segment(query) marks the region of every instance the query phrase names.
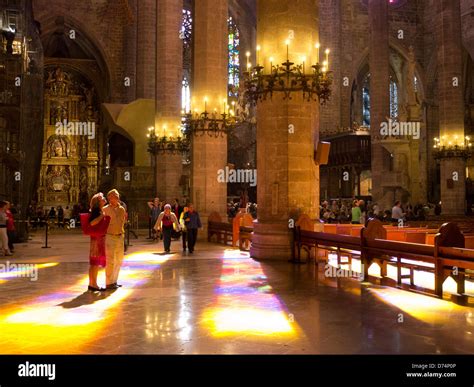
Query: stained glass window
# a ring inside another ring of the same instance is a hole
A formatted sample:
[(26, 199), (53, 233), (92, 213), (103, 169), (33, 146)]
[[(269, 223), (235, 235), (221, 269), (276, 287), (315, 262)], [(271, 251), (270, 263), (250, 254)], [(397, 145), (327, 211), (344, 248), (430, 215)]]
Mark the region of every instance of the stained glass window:
[(370, 85), (369, 87), (370, 81), (370, 74), (367, 74), (366, 79), (365, 77), (364, 84), (362, 90), (362, 106), (363, 110), (362, 114), (363, 122), (363, 126), (370, 127), (371, 116), (370, 113)]
[(183, 67), (182, 96), (182, 109), (186, 112), (190, 111), (191, 101), (191, 93), (190, 88), (192, 56), (192, 39), (193, 21), (192, 14), (190, 10), (183, 9), (183, 14), (182, 25), (180, 33), (180, 37), (183, 41)]
[(229, 81), (228, 91), (229, 97), (233, 98), (237, 98), (240, 84), (240, 33), (232, 17), (229, 17), (228, 22), (229, 33), (228, 34), (228, 54), (229, 58), (228, 65), (228, 83)]
[(398, 87), (396, 82), (391, 78), (390, 83), (390, 117), (393, 118), (398, 118)]

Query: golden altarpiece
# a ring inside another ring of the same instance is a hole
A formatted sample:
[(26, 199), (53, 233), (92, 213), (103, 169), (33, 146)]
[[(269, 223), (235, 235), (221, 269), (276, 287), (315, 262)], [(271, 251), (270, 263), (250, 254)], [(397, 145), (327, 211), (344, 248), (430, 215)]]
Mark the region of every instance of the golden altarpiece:
[(47, 207), (58, 206), (72, 206), (81, 202), (86, 204), (89, 198), (97, 191), (98, 184), (99, 154), (99, 135), (100, 131), (96, 92), (92, 84), (77, 71), (60, 67), (50, 67), (45, 69), (44, 142), (38, 196), (39, 204)]

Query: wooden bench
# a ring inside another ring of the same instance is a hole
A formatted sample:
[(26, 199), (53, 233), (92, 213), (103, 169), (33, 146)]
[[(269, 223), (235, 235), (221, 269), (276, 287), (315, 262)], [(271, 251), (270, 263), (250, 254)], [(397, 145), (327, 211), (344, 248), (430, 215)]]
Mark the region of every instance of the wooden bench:
[[(465, 279), (474, 271), (474, 250), (465, 248), (465, 242), (474, 240), (474, 235), (464, 236), (460, 230), (455, 224), (449, 223), (443, 225), (435, 236), (433, 245), (387, 239), (387, 234), (397, 230), (385, 228), (379, 220), (370, 220), (367, 226), (361, 230), (361, 236), (343, 235), (332, 233), (311, 231), (310, 227), (296, 227), (294, 231), (293, 258), (295, 262), (301, 262), (301, 252), (305, 250), (309, 252), (315, 251), (315, 261), (317, 265), (317, 250), (322, 249), (336, 253), (338, 257), (338, 266), (342, 265), (341, 258), (346, 253), (349, 257), (360, 256), (365, 280), (369, 280), (369, 268), (374, 262), (379, 266), (382, 279), (387, 278), (387, 266), (393, 266), (397, 269), (396, 286), (400, 287), (405, 286), (402, 279), (409, 279), (409, 290), (421, 291), (414, 284), (414, 271), (424, 271), (433, 273), (435, 278), (434, 289), (423, 289), (423, 293), (428, 293), (441, 298), (443, 294), (443, 284), (448, 277), (452, 277), (457, 284), (457, 293), (463, 295), (465, 291)], [(431, 234), (432, 230), (426, 229), (403, 230), (405, 238), (420, 242)], [(409, 274), (404, 274), (402, 269), (408, 269)], [(310, 261), (311, 255), (310, 253), (306, 262)]]
[(233, 220), (232, 228), (233, 226), (233, 234), (232, 243), (233, 247), (239, 246), (239, 249), (244, 251), (249, 249), (251, 243), (253, 231), (253, 224), (254, 218), (248, 213), (243, 212), (238, 214)]
[(208, 221), (208, 242), (211, 242), (213, 237), (215, 236), (218, 243), (223, 243), (227, 245), (230, 242), (232, 245), (233, 235), (233, 228), (232, 224), (228, 223), (222, 222), (220, 215), (215, 212), (209, 216)]

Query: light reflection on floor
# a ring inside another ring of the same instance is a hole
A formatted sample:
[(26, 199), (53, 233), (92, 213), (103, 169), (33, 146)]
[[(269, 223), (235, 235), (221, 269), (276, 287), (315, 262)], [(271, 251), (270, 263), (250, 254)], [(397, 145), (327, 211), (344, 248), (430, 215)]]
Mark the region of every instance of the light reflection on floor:
[[(9, 270), (5, 269), (6, 270), (0, 273), (0, 283), (5, 282), (4, 280), (11, 279), (27, 277), (32, 275), (36, 273), (40, 270), (57, 266), (59, 263), (34, 264), (24, 264), (15, 262), (11, 262), (7, 265), (9, 265)], [(32, 265), (34, 265), (34, 272), (32, 269)]]
[(372, 288), (368, 290), (375, 294), (377, 298), (390, 305), (397, 307), (402, 311), (419, 320), (427, 323), (436, 324), (445, 324), (454, 318), (456, 319), (461, 318), (466, 320), (466, 324), (474, 330), (474, 312), (472, 307), (467, 307), (461, 306), (449, 301), (439, 299), (432, 297), (387, 287), (388, 288)]
[(291, 317), (284, 309), (282, 304), (276, 295), (272, 293), (272, 289), (269, 285), (260, 264), (250, 258), (248, 253), (232, 250), (226, 250), (223, 259), (222, 274), (218, 286), (215, 291), (216, 297), (215, 305), (204, 312), (202, 322), (211, 332), (213, 336), (221, 337), (236, 334), (245, 334), (261, 336), (296, 336), (295, 322), (291, 322)]
[(80, 351), (82, 347), (97, 336), (101, 330), (106, 329), (107, 322), (115, 317), (115, 307), (132, 293), (134, 288), (147, 281), (156, 269), (171, 256), (159, 256), (152, 253), (138, 253), (128, 256), (123, 265), (120, 276), (120, 283), (124, 286), (115, 292), (92, 293), (84, 291), (89, 283), (87, 274), (74, 284), (55, 293), (44, 295), (31, 300), (19, 307), (0, 310), (0, 330), (2, 338), (1, 354), (16, 353), (67, 353), (71, 351)]
[[(424, 271), (414, 270), (414, 285), (425, 289), (434, 290), (434, 273)], [(457, 294), (457, 285), (455, 281), (451, 276), (445, 280), (443, 287), (443, 292), (451, 294)], [(397, 280), (397, 268), (393, 265), (387, 265), (387, 277), (395, 281)], [(369, 275), (373, 277), (381, 278), (379, 265), (373, 263), (369, 268)], [(465, 282), (465, 293), (469, 295), (474, 295), (474, 282), (467, 280)], [(361, 273), (361, 261), (357, 259), (352, 259), (352, 272)], [(329, 254), (329, 258), (328, 261), (331, 266), (337, 267), (337, 256), (334, 254)], [(402, 268), (402, 274), (405, 275), (410, 273), (409, 268)], [(345, 264), (341, 267), (348, 270), (350, 269), (348, 264)], [(409, 279), (402, 279), (402, 282), (409, 284)], [(404, 260), (407, 262), (414, 262), (412, 261)]]

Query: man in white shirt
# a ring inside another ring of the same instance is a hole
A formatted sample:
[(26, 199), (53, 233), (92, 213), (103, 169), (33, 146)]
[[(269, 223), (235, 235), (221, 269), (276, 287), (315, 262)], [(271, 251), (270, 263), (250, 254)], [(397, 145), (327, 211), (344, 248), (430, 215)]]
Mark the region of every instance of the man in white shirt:
[(403, 219), (404, 215), (403, 211), (401, 207), (401, 202), (397, 200), (393, 208), (392, 209), (392, 221), (396, 223), (399, 223), (399, 219)]
[(124, 255), (124, 227), (126, 220), (126, 210), (120, 203), (120, 195), (118, 191), (114, 189), (107, 194), (107, 198), (109, 203), (103, 210), (104, 214), (111, 218), (106, 237), (106, 289), (116, 289), (122, 285), (117, 285), (118, 278)]

